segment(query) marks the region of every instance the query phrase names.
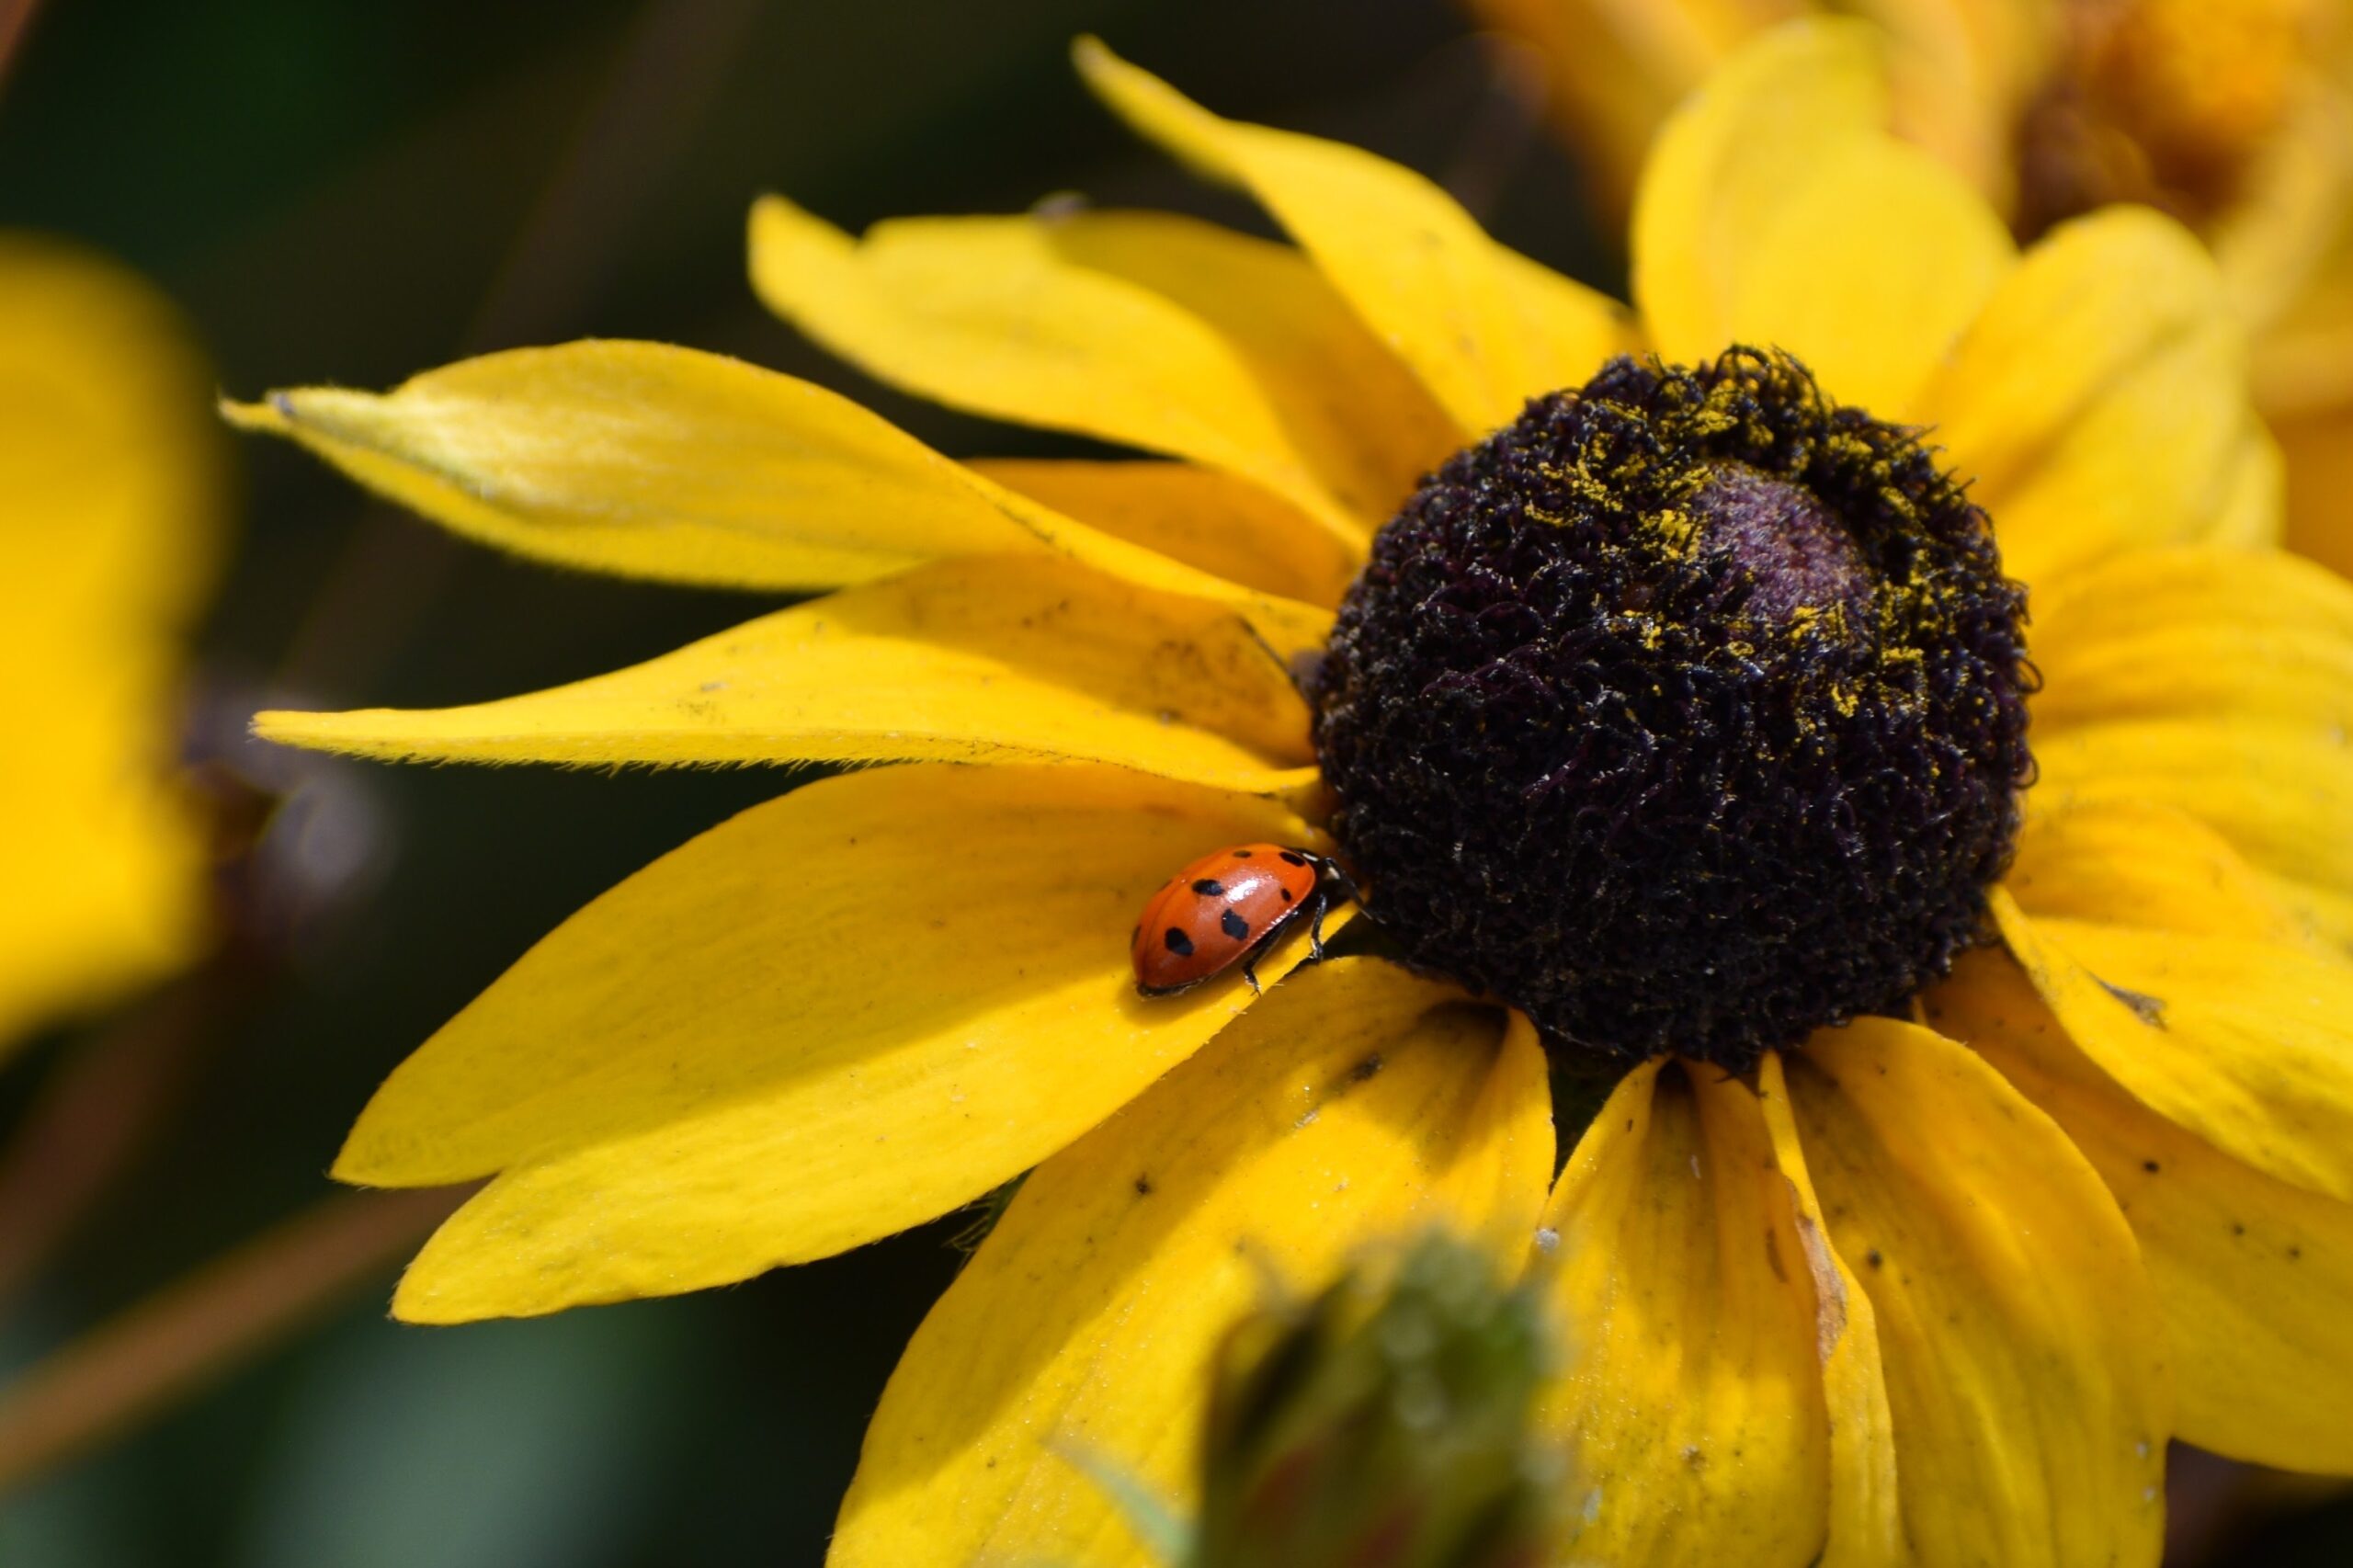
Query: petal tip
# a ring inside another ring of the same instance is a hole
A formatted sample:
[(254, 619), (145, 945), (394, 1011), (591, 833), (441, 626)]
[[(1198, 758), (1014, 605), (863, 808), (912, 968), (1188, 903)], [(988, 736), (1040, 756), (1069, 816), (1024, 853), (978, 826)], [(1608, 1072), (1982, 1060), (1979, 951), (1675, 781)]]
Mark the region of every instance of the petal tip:
[(248, 732), (256, 738), (271, 744), (315, 747), (323, 743), (324, 727), (322, 722), (333, 718), (332, 714), (298, 710), (259, 710), (249, 720)]
[(290, 431), (295, 422), (295, 410), (291, 394), (282, 391), (272, 391), (256, 402), (245, 403), (223, 396), (216, 400), (216, 411), (226, 423), (238, 430), (279, 433)]
[(1071, 46), (1071, 61), (1081, 78), (1090, 85), (1099, 87), (1106, 79), (1123, 71), (1133, 70), (1096, 34), (1083, 33), (1074, 38)]
[(551, 1290), (545, 1277), (505, 1275), (479, 1231), (468, 1234), (469, 1211), (482, 1195), (476, 1194), (440, 1224), (409, 1261), (392, 1293), (390, 1315), (398, 1322), (430, 1326), (447, 1326), (495, 1319), (545, 1316), (570, 1307), (626, 1299), (619, 1294), (585, 1298), (564, 1293), (560, 1285)]
[(395, 1288), (390, 1308), (390, 1315), (395, 1322), (424, 1326), (448, 1326), (472, 1321), (484, 1314), (472, 1314), (453, 1311), (431, 1290), (417, 1284), (417, 1266), (413, 1263)]
[[(378, 1131), (375, 1103), (370, 1103), (346, 1136), (326, 1173), (331, 1179), (349, 1187), (376, 1189), (411, 1187), (419, 1185), (412, 1176), (404, 1178), (396, 1158), (389, 1157)], [(376, 1098), (381, 1100), (383, 1092), (380, 1089)]]
[[(1722, 112), (1727, 102), (1747, 111), (1764, 101), (1793, 102), (1845, 91), (1864, 112), (1854, 117), (1858, 128), (1879, 129), (1886, 120), (1885, 54), (1880, 33), (1874, 25), (1859, 17), (1809, 15), (1790, 19), (1755, 37), (1712, 74), (1675, 112), (1678, 120)], [(1853, 89), (1866, 83), (1870, 90), (1858, 96)]]
[(1073, 42), (1072, 60), (1086, 87), (1136, 133), (1162, 144), (1189, 162), (1200, 163), (1213, 170), (1223, 166), (1214, 149), (1194, 145), (1192, 142), (1222, 123), (1211, 113), (1155, 75), (1123, 59), (1094, 35), (1082, 35)]
[(769, 191), (754, 200), (747, 225), (749, 267), (756, 292), (769, 308), (787, 320), (805, 324), (824, 299), (841, 300), (852, 290), (855, 280), (842, 270), (858, 243), (847, 233), (780, 194)]
[(2204, 242), (2179, 219), (2157, 208), (2138, 202), (2119, 202), (2058, 222), (2037, 244), (2082, 243), (2111, 249), (2119, 270), (2137, 264), (2164, 276), (2195, 278), (2201, 291), (2221, 302), (2225, 284), (2221, 270)]
[(808, 210), (779, 192), (765, 191), (755, 198), (750, 210), (750, 221), (756, 235), (762, 228), (807, 221), (812, 217)]

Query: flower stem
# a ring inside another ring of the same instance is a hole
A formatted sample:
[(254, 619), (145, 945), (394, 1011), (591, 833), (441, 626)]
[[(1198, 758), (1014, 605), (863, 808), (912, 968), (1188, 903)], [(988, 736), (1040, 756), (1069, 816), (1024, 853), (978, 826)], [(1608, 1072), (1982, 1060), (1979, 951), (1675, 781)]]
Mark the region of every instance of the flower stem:
[(40, 0), (0, 0), (0, 82), (5, 82), (20, 47), (28, 34), (35, 17), (40, 6)]
[(200, 1046), (212, 1034), (230, 989), (217, 973), (207, 971), (183, 978), (134, 1006), (101, 1033), (75, 1044), (51, 1071), (31, 1108), (0, 1153), (0, 1310), (5, 1310), (55, 1249), (137, 1160), (182, 1094)]
[(189, 1274), (40, 1361), (0, 1397), (0, 1493), (7, 1492), (196, 1391), (317, 1316), (390, 1267), (470, 1194), (470, 1187), (336, 1196), (315, 1205)]

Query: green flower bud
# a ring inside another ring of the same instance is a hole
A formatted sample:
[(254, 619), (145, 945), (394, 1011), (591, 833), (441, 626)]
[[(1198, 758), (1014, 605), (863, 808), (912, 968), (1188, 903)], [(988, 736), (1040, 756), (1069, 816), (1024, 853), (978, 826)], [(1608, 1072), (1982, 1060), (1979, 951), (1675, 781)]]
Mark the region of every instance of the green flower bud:
[(1190, 1562), (1202, 1568), (1517, 1568), (1540, 1562), (1559, 1478), (1557, 1462), (1530, 1437), (1530, 1405), (1546, 1361), (1546, 1338), (1533, 1293), (1500, 1288), (1488, 1258), (1460, 1242), (1433, 1233), (1386, 1265), (1359, 1267), (1310, 1302), (1276, 1305), (1249, 1315), (1231, 1332), (1219, 1356), (1207, 1428), (1203, 1500)]

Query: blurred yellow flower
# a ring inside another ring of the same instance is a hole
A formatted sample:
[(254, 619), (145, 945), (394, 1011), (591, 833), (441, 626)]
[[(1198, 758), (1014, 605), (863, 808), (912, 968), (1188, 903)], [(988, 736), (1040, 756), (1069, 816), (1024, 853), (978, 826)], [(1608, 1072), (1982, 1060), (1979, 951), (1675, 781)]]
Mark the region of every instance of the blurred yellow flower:
[(1546, 65), (1556, 115), (1606, 211), (1622, 211), (1644, 149), (1672, 106), (1741, 41), (1786, 17), (1812, 11), (1866, 16), (1887, 31), (1897, 127), (1962, 172), (2028, 239), (2066, 218), (2117, 201), (2153, 204), (2189, 223), (2214, 250), (2234, 305), (2256, 335), (2254, 370), (2258, 402), (2288, 451), (2289, 541), (2342, 570), (2353, 563), (2353, 10), (2337, 0), (1468, 0), (1480, 17), (1534, 46)]
[[(1138, 131), (1263, 203), (1295, 247), (1149, 212), (898, 221), (855, 239), (776, 198), (753, 214), (755, 283), (809, 335), (881, 379), (964, 410), (1159, 452), (1161, 460), (951, 462), (836, 394), (732, 360), (651, 344), (586, 343), (468, 360), (381, 394), (301, 388), (230, 410), (469, 536), (551, 562), (676, 582), (836, 591), (618, 674), (453, 710), (262, 714), (265, 736), (378, 757), (589, 764), (906, 763), (829, 778), (737, 816), (628, 880), (553, 932), (392, 1074), (352, 1131), (335, 1174), (381, 1187), (491, 1179), (412, 1264), (394, 1311), (440, 1323), (710, 1287), (866, 1244), (1029, 1176), (908, 1350), (878, 1414), (832, 1550), (838, 1564), (1139, 1562), (1112, 1508), (1052, 1447), (1079, 1441), (1180, 1497), (1192, 1472), (1211, 1347), (1274, 1267), (1315, 1282), (1367, 1239), (1450, 1221), (1538, 1270), (1574, 1361), (1540, 1418), (1576, 1445), (1575, 1559), (1612, 1562), (2153, 1564), (2168, 1437), (2296, 1468), (2353, 1473), (2353, 587), (2278, 551), (2278, 456), (2246, 400), (2243, 342), (2208, 256), (2170, 219), (2133, 209), (2067, 222), (2027, 250), (1945, 165), (1893, 137), (1869, 34), (1800, 24), (1734, 57), (1659, 139), (1635, 201), (1632, 313), (1496, 244), (1428, 181), (1349, 147), (1221, 119), (1090, 45), (1088, 83)], [(1164, 878), (1211, 848), (1262, 839), (1349, 855), (1390, 937), (1515, 1006), (1364, 955), (1296, 970), (1302, 943), (1176, 997), (1136, 994), (1130, 922)], [(1421, 814), (1367, 815), (1378, 784), (1337, 738), (1361, 692), (1453, 639), (1468, 661), (1386, 694), (1399, 778), (1480, 745), (1540, 775), (1437, 777)], [(1619, 1075), (1557, 1179), (1548, 1059)], [(2036, 784), (2024, 796), (2018, 600), (2002, 570), (2032, 585)], [(1937, 883), (1931, 941), (1880, 918)], [(1606, 891), (1639, 919), (1562, 926)], [(1372, 864), (1404, 842), (1426, 878)], [(1473, 932), (1450, 952), (1424, 916)]]
[(184, 637), (216, 566), (222, 482), (221, 440), (208, 415), (211, 378), (168, 301), (120, 266), (58, 240), (0, 233), (0, 728), (7, 737), (0, 775), (0, 855), (7, 892), (0, 921), (0, 1043), (12, 1045), (39, 1022), (101, 1002), (168, 973), (196, 953), (207, 927), (207, 852), (198, 819), (173, 783)]

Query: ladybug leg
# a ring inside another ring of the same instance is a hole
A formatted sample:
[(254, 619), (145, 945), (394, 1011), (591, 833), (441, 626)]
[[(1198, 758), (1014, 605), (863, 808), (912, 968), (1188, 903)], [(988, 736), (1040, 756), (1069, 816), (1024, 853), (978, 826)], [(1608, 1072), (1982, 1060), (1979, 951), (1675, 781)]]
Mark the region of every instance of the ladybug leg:
[(1316, 895), (1310, 924), (1310, 961), (1322, 961), (1325, 957), (1322, 930), (1323, 923), (1329, 907), (1329, 900), (1320, 893)]
[(1242, 966), (1242, 974), (1255, 997), (1263, 994), (1262, 986), (1255, 971), (1256, 956), (1255, 952)]

